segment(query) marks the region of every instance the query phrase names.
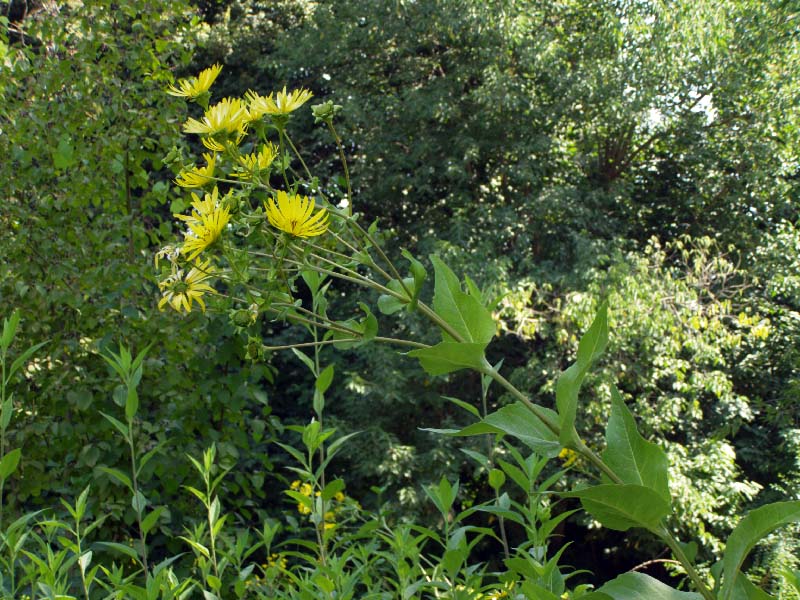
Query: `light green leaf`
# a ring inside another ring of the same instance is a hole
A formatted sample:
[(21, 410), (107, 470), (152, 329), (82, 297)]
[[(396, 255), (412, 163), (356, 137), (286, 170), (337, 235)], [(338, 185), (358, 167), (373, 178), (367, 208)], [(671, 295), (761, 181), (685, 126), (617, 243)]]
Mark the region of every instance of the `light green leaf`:
[(321, 372), (315, 383), (315, 388), (319, 393), (324, 394), (332, 383), (334, 374), (334, 365), (330, 364)]
[(7, 385), (13, 376), (28, 360), (36, 351), (47, 343), (46, 341), (34, 345), (27, 349), (11, 363), (11, 366), (9, 367), (5, 383)]
[(466, 368), (481, 370), (485, 365), (484, 350), (487, 344), (475, 343), (443, 342), (429, 348), (419, 349), (409, 352), (408, 356), (418, 358), (425, 371), (431, 375), (440, 375)]
[(10, 346), (16, 332), (20, 319), (20, 315), (18, 310), (14, 310), (9, 318), (3, 320), (3, 329), (2, 334), (0, 337), (0, 347), (6, 349)]
[[(543, 456), (553, 457), (558, 455), (562, 447), (556, 435), (548, 428), (520, 402), (516, 402), (486, 416), (482, 422), (519, 439), (534, 451)], [(552, 416), (553, 420), (557, 420), (557, 415), (549, 409), (542, 407), (542, 411)]]
[[(702, 596), (697, 593), (679, 591), (645, 574), (636, 572), (630, 572), (619, 576), (598, 589), (596, 593), (606, 595), (614, 600), (702, 600)], [(594, 593), (581, 598), (595, 598)]]
[(105, 548), (111, 549), (121, 553), (137, 561), (138, 562), (139, 558), (138, 554), (135, 549), (132, 548), (119, 543), (111, 542), (95, 542), (95, 545)]
[(606, 432), (607, 449), (603, 453), (602, 459), (625, 483), (646, 486), (660, 494), (667, 502), (671, 503), (668, 478), (668, 460), (665, 452), (656, 444), (645, 440), (638, 432), (634, 418), (616, 388), (612, 387), (612, 408)]
[(165, 509), (165, 506), (159, 506), (150, 512), (147, 516), (143, 518), (142, 523), (142, 529), (145, 534), (147, 534), (157, 522), (160, 516)]
[[(489, 310), (482, 305), (480, 299), (463, 292), (459, 280), (446, 264), (436, 256), (432, 254), (431, 259), (435, 273), (435, 282), (433, 302), (433, 307), (436, 313), (441, 317), (468, 342), (474, 342), (486, 345), (494, 336), (496, 332), (496, 324)], [(452, 337), (443, 332), (444, 342), (453, 341)]]
[(427, 277), (427, 273), (421, 262), (414, 257), (411, 253), (404, 249), (401, 252), (404, 257), (409, 261), (410, 267), (414, 282), (414, 287), (413, 296), (407, 306), (407, 310), (410, 312), (414, 311), (417, 307), (418, 299), (424, 283)]
[(130, 423), (135, 416), (138, 410), (139, 402), (138, 394), (136, 388), (129, 384), (127, 391), (125, 409), (126, 418)]
[[(390, 315), (401, 310), (410, 302), (410, 298), (406, 300), (402, 300), (392, 295), (384, 294), (379, 296), (377, 304), (379, 311), (384, 314)], [(390, 281), (386, 287), (399, 295), (408, 297), (406, 293), (399, 281), (395, 279)], [(414, 284), (414, 278), (403, 278), (403, 284), (412, 292), (412, 297), (417, 294)]]
[(575, 497), (580, 499), (584, 509), (606, 527), (624, 532), (632, 527), (641, 527), (651, 530), (657, 529), (662, 518), (670, 513), (670, 505), (661, 495), (647, 487), (629, 484), (604, 484), (563, 494), (566, 497)]
[(0, 481), (3, 481), (7, 479), (16, 471), (21, 457), (21, 450), (18, 448), (7, 453), (0, 461)]
[(734, 597), (733, 593), (738, 571), (747, 555), (758, 542), (775, 529), (781, 526), (800, 521), (800, 501), (790, 501), (769, 504), (751, 511), (741, 520), (728, 538), (724, 555), (722, 560), (723, 572), (720, 600), (730, 600)]
[(556, 387), (556, 400), (560, 422), (560, 439), (562, 446), (569, 446), (577, 444), (579, 440), (575, 427), (579, 391), (586, 374), (593, 361), (601, 354), (608, 342), (607, 303), (603, 301), (590, 328), (583, 336), (580, 341), (576, 361), (559, 376)]
[(77, 161), (74, 155), (74, 148), (70, 140), (66, 135), (62, 135), (57, 146), (52, 152), (54, 168), (59, 169), (66, 169), (71, 167), (76, 164)]

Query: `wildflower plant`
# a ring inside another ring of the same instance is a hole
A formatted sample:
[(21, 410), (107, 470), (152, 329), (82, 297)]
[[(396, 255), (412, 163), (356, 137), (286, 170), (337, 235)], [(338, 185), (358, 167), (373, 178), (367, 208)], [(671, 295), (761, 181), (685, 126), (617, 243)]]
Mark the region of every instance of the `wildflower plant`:
[[(297, 484), (286, 491), (302, 516), (310, 518), (316, 538), (316, 560), (320, 568), (357, 563), (356, 550), (339, 548), (335, 507), (345, 482), (327, 479), (325, 468), (349, 437), (334, 438), (335, 431), (324, 424), (325, 393), (334, 379), (333, 365), (324, 365), (324, 348), (346, 349), (376, 343), (394, 344), (433, 377), (468, 369), (479, 373), (485, 385), (500, 385), (515, 401), (494, 412), (473, 413), (477, 421), (463, 430), (441, 432), (448, 435), (484, 435), (494, 443), (501, 437), (515, 438), (533, 452), (531, 459), (509, 450), (514, 462), (502, 461), (491, 446), (482, 459), (496, 498), (479, 509), (523, 526), (529, 539), (513, 552), (505, 542), (506, 564), (522, 597), (556, 598), (567, 592), (557, 563), (560, 555), (548, 556), (545, 541), (563, 516), (552, 517), (531, 487), (548, 460), (558, 458), (594, 473), (596, 483), (560, 494), (561, 499), (574, 498), (601, 525), (619, 531), (642, 528), (660, 540), (680, 566), (694, 592), (679, 592), (644, 574), (629, 572), (593, 591), (572, 592), (590, 600), (637, 597), (722, 599), (766, 597), (740, 571), (747, 554), (764, 534), (785, 523), (800, 520), (800, 502), (783, 502), (761, 507), (744, 517), (729, 539), (726, 554), (710, 575), (696, 569), (691, 547), (675, 538), (667, 456), (660, 446), (643, 438), (621, 395), (614, 389), (604, 448), (589, 448), (576, 429), (581, 386), (592, 364), (601, 356), (608, 340), (608, 306), (602, 303), (590, 328), (580, 340), (575, 362), (557, 378), (554, 409), (542, 406), (508, 380), (484, 355), (498, 328), (486, 295), (469, 277), (459, 278), (438, 255), (428, 256), (428, 265), (404, 249), (402, 267), (390, 257), (377, 222), (365, 225), (353, 193), (343, 145), (333, 123), (341, 108), (330, 101), (310, 107), (317, 123), (325, 125), (339, 149), (346, 189), (316, 179), (289, 133), (290, 118), (313, 97), (308, 89), (267, 93), (248, 91), (243, 98), (226, 98), (204, 108), (203, 116), (188, 119), (183, 128), (216, 154), (202, 173), (191, 165), (177, 180), (214, 187), (201, 198), (195, 193), (189, 214), (175, 215), (188, 228), (181, 245), (162, 250), (161, 306), (191, 312), (195, 300), (202, 310), (210, 297), (213, 310), (247, 315), (234, 325), (249, 327), (260, 318), (281, 321), (304, 328), (309, 340), (287, 346), (266, 346), (251, 332), (248, 355), (257, 359), (269, 351), (291, 349), (315, 378), (312, 423), (294, 428), (302, 437), (303, 449), (281, 445), (297, 462)], [(378, 520), (372, 526), (386, 543), (404, 547), (410, 561), (384, 557), (396, 570), (398, 590), (430, 588), (432, 597), (471, 598), (511, 596), (504, 586), (485, 588), (478, 565), (470, 564), (470, 553), (481, 538), (498, 536), (494, 531), (460, 524), (467, 514), (454, 510), (459, 487), (444, 479), (427, 493), (442, 515), (443, 533), (426, 532), (416, 543), (441, 546), (440, 562), (421, 566), (428, 579), (408, 580), (406, 567), (420, 556), (407, 540), (411, 532), (388, 528)], [(379, 317), (402, 318), (403, 313), (418, 313), (441, 333), (438, 344), (381, 335)], [(363, 289), (358, 317), (332, 315), (328, 295), (339, 282)], [(337, 576), (319, 573), (311, 579), (292, 574), (293, 585), (330, 593), (351, 585), (340, 568)], [(528, 504), (515, 504), (501, 492), (507, 477), (528, 492)], [(433, 297), (428, 302), (422, 293), (433, 270)], [(187, 90), (209, 80), (201, 76)], [(282, 569), (279, 559), (269, 569)]]

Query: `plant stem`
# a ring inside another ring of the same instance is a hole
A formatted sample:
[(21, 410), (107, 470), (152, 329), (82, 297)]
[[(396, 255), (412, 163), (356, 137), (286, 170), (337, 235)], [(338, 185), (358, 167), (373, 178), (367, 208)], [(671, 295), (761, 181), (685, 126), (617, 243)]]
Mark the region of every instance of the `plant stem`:
[(340, 160), (343, 167), (347, 191), (347, 212), (348, 216), (352, 216), (352, 209), (353, 197), (349, 172), (348, 166), (341, 138), (336, 131), (333, 124), (332, 119), (328, 119), (326, 122), (330, 131), (333, 136), (338, 148)]
[(675, 557), (682, 565), (690, 578), (699, 592), (705, 600), (715, 600), (713, 592), (708, 588), (688, 558), (683, 551), (678, 542), (665, 527), (660, 531), (654, 532), (661, 537), (669, 547)]
[(145, 573), (146, 578), (149, 572), (147, 554), (146, 538), (142, 524), (142, 520), (140, 496), (137, 477), (136, 456), (135, 448), (133, 440), (133, 420), (128, 420), (128, 441), (131, 455), (132, 483), (134, 491), (134, 495), (136, 500), (136, 510), (142, 556), (142, 563)]

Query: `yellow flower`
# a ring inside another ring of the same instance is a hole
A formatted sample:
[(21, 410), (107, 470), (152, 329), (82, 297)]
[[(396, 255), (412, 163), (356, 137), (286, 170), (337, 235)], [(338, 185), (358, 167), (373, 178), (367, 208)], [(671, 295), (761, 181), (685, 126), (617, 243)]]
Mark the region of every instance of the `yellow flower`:
[(205, 167), (194, 167), (188, 171), (181, 173), (175, 181), (180, 187), (199, 188), (206, 184), (211, 182), (215, 169), (215, 154), (204, 153), (203, 156), (207, 163)]
[(202, 299), (203, 293), (215, 291), (206, 282), (213, 274), (209, 259), (204, 262), (196, 260), (194, 266), (184, 278), (184, 270), (179, 270), (173, 275), (158, 284), (163, 294), (158, 306), (161, 311), (167, 303), (179, 313), (183, 308), (187, 313), (191, 312), (193, 301), (197, 302), (205, 313), (205, 304)]
[(313, 95), (311, 91), (302, 88), (298, 90), (294, 90), (287, 94), (285, 85), (283, 90), (277, 93), (274, 99), (272, 92), (268, 96), (264, 97), (251, 90), (246, 93), (246, 98), (248, 102), (248, 111), (252, 120), (258, 119), (265, 114), (274, 115), (288, 115), (309, 100)]
[(345, 501), (345, 496), (342, 492), (338, 492), (334, 495), (334, 499), (338, 502), (341, 503)]
[(279, 554), (273, 553), (268, 557), (268, 561), (266, 566), (271, 567), (277, 567), (281, 569), (286, 569), (288, 563), (286, 558), (282, 554), (278, 553)]
[(171, 84), (167, 93), (174, 96), (183, 97), (193, 100), (207, 92), (221, 71), (222, 65), (216, 64), (200, 72), (199, 77), (191, 77), (187, 79), (178, 80), (178, 88)]
[(184, 132), (193, 133), (215, 137), (221, 135), (239, 138), (245, 133), (247, 122), (247, 109), (241, 100), (237, 98), (225, 98), (207, 110), (201, 121), (189, 118), (183, 127)]
[(272, 143), (268, 143), (262, 146), (260, 152), (238, 157), (241, 166), (238, 172), (232, 174), (232, 176), (243, 178), (249, 178), (261, 171), (267, 170), (271, 165), (277, 156), (278, 150)]
[(272, 199), (265, 203), (266, 213), (271, 225), (296, 237), (314, 237), (322, 234), (328, 229), (328, 214), (326, 209), (322, 208), (312, 216), (315, 205), (314, 201), (305, 196), (300, 196), (295, 194), (289, 195), (283, 191), (277, 191), (277, 202)]
[(181, 252), (187, 255), (188, 260), (193, 260), (204, 250), (213, 244), (220, 236), (223, 230), (230, 220), (230, 212), (224, 202), (220, 202), (218, 198), (218, 190), (215, 186), (211, 194), (206, 193), (202, 201), (196, 194), (192, 193), (193, 201), (192, 205), (193, 209), (190, 215), (175, 214), (174, 216), (186, 222), (190, 230), (185, 233), (185, 237)]
[(576, 462), (578, 458), (578, 454), (574, 451), (567, 448), (563, 448), (559, 454), (558, 457), (564, 460), (563, 467), (569, 467)]

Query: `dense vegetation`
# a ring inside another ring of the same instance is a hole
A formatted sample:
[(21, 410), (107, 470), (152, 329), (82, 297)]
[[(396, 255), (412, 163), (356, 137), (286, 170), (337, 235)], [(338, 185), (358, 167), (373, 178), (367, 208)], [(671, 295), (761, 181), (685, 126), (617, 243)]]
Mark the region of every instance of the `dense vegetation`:
[[(335, 203), (346, 198), (366, 226), (377, 221), (377, 236), (389, 260), (405, 265), (404, 249), (422, 258), (429, 275), (419, 297), (434, 295), (434, 254), (475, 283), (500, 326), (485, 352), (491, 365), (502, 361), (506, 378), (540, 405), (555, 408), (556, 380), (575, 359), (579, 339), (608, 300), (609, 344), (584, 381), (576, 427), (588, 447), (602, 450), (616, 387), (645, 435), (668, 456), (673, 515), (670, 526), (707, 579), (741, 515), (772, 502), (800, 499), (800, 232), (798, 228), (800, 121), (800, 13), (791, 1), (679, 2), (392, 0), (96, 2), (0, 2), (0, 183), (0, 316), (7, 320), (0, 418), (0, 586), (4, 597), (200, 597), (252, 597), (497, 598), (516, 593), (578, 597), (636, 566), (660, 580), (693, 589), (661, 540), (646, 532), (606, 529), (575, 500), (537, 491), (564, 492), (594, 479), (587, 462), (543, 458), (509, 435), (495, 447), (490, 436), (447, 436), (426, 429), (459, 429), (515, 402), (511, 393), (474, 372), (434, 376), (390, 346), (323, 347), (319, 353), (334, 379), (291, 353), (268, 348), (309, 342), (309, 333), (272, 314), (246, 318), (222, 297), (185, 315), (159, 310), (161, 272), (153, 267), (156, 252), (184, 237), (173, 213), (190, 213), (193, 190), (175, 184), (210, 151), (181, 127), (206, 108), (166, 94), (168, 87), (217, 63), (223, 67), (211, 90), (213, 100), (305, 88), (314, 98), (292, 114), (289, 134), (316, 177), (305, 184)], [(800, 531), (794, 524), (773, 533), (748, 559), (749, 577), (764, 593), (741, 583), (736, 598), (797, 597)], [(380, 335), (436, 343), (439, 333), (416, 312), (397, 319), (380, 316), (378, 297), (346, 284), (325, 300), (329, 312), (361, 320), (364, 300), (380, 318)], [(316, 455), (313, 420), (322, 421), (324, 425), (347, 437), (327, 466), (326, 500), (336, 518), (316, 515), (314, 464), (298, 465), (295, 447)], [(307, 278), (294, 289), (304, 307), (318, 301), (315, 283)], [(308, 108), (328, 101), (341, 106), (329, 122)], [(277, 158), (302, 180), (299, 161)], [(522, 555), (542, 568), (531, 574)]]

